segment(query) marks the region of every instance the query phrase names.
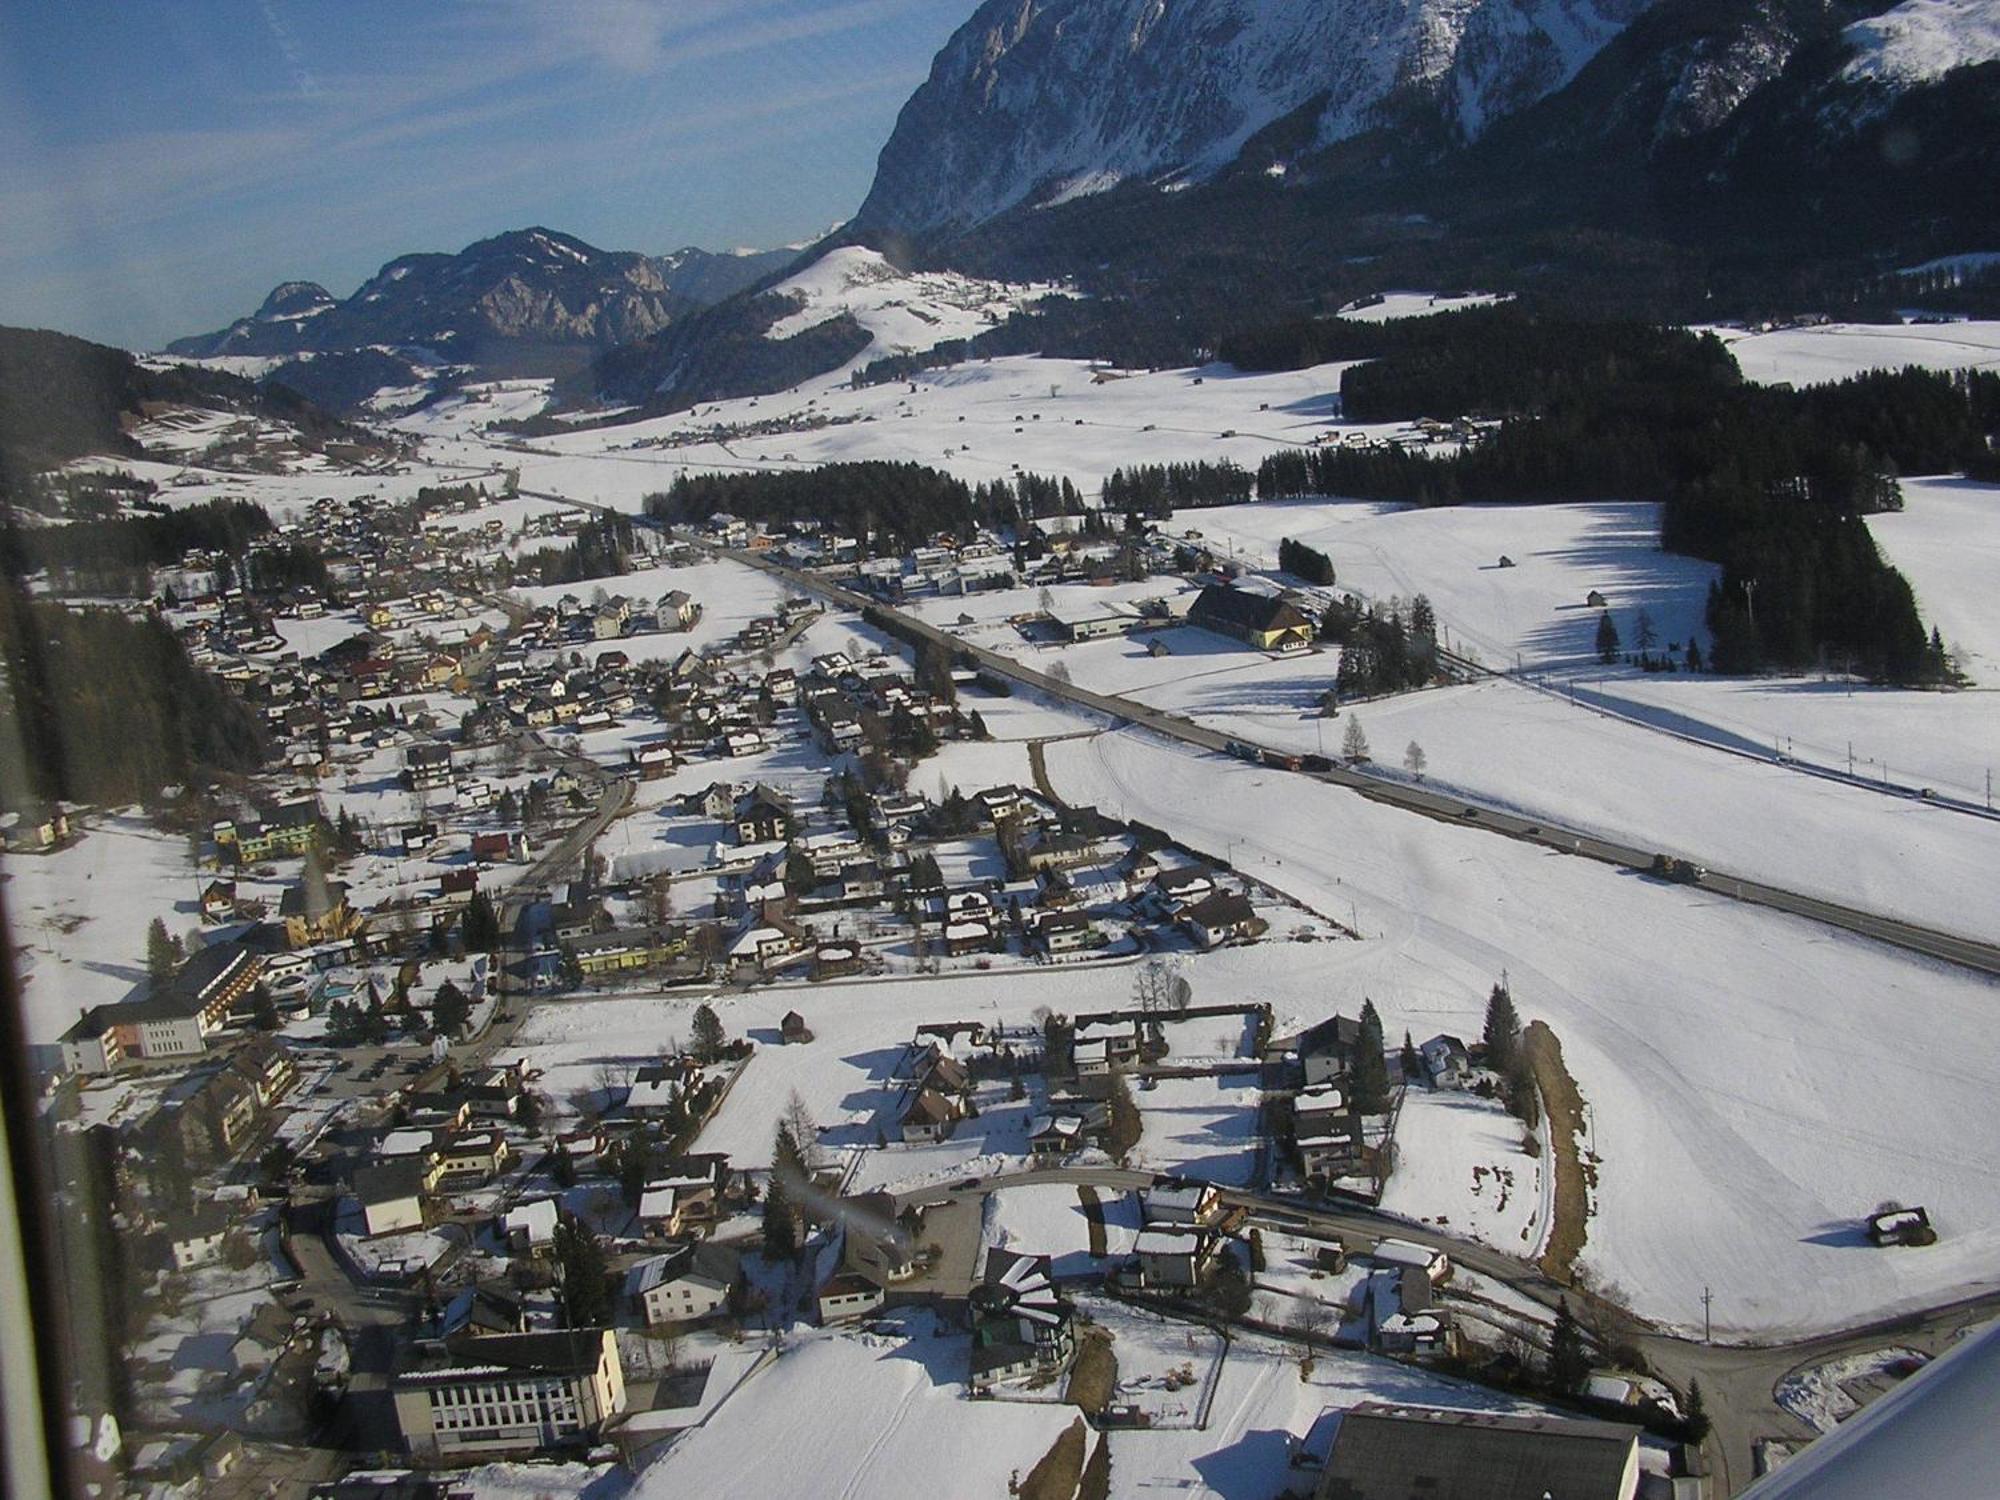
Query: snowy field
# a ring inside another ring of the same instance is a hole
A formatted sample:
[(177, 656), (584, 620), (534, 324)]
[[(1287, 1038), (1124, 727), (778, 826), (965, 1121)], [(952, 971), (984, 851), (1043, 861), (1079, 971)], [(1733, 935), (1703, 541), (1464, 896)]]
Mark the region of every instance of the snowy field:
[[(1204, 958), (1194, 974), (1199, 994), (1233, 983), (1301, 1019), (1372, 996), (1390, 1034), (1476, 1033), (1487, 989), (1505, 968), (1524, 1018), (1550, 1022), (1588, 1105), (1602, 1172), (1583, 1260), (1648, 1314), (1684, 1328), (1698, 1325), (1702, 1285), (1714, 1286), (1716, 1327), (1731, 1336), (1833, 1326), (1993, 1281), (2000, 1236), (2000, 1184), (1984, 1165), (2000, 1144), (1989, 1096), (2000, 1044), (1991, 1022), (2000, 986), (1806, 923), (1385, 808), (1300, 778), (1188, 754), (1129, 731), (1049, 747), (1050, 774), (1062, 795), (1170, 825), (1197, 844), (1236, 840), (1238, 865), (1330, 916), (1356, 915), (1367, 941), (1318, 948), (1267, 944)], [(1943, 1238), (1923, 1255), (1883, 1255), (1865, 1248), (1858, 1217), (1889, 1196), (1927, 1204)]]
[(1712, 330), (1729, 346), (1747, 380), (1759, 383), (1789, 382), (1800, 386), (1838, 381), (1872, 369), (1898, 369), (1912, 365), (1933, 369), (1990, 368), (2000, 364), (2000, 322), (1956, 322), (1943, 324), (1876, 325), (1831, 324), (1758, 333), (1723, 326)]
[(1522, 1257), (1532, 1257), (1545, 1237), (1547, 1218), (1542, 1160), (1522, 1151), (1523, 1126), (1498, 1103), (1467, 1092), (1428, 1090), (1419, 1085), (1406, 1092), (1396, 1127), (1397, 1166), (1386, 1186), (1381, 1205), (1385, 1211), (1424, 1222)]
[(1253, 1180), (1259, 1156), (1259, 1113), (1262, 1095), (1256, 1070), (1211, 1077), (1161, 1077), (1133, 1092), (1142, 1121), (1142, 1137), (1132, 1156), (1134, 1165), (1148, 1165), (1224, 1184), (1247, 1185)]
[[(1509, 682), (1488, 680), (1350, 706), (1324, 732), (1329, 744), (1344, 722), (1360, 722), (1379, 765), (1399, 774), (1410, 742), (1424, 750), (1426, 783), (1533, 817), (1539, 816), (1612, 839), (1700, 860), (1714, 868), (1987, 940), (2000, 939), (2000, 908), (1985, 897), (2000, 854), (2000, 822), (1811, 775), (1773, 762), (1768, 740), (1757, 759), (1731, 755), (1594, 712), (1587, 704)], [(1295, 750), (1313, 750), (1319, 726), (1300, 718), (1271, 737)], [(1947, 784), (1976, 797), (1977, 769), (1961, 762)], [(1632, 678), (1614, 682), (1638, 694), (1664, 679)], [(1684, 696), (1699, 713), (1704, 690), (1727, 685), (1701, 682)], [(1934, 694), (1893, 697), (1935, 701)], [(1823, 747), (1838, 761), (1837, 742)]]
[(1452, 648), (1495, 668), (1548, 667), (1596, 660), (1594, 637), (1600, 612), (1585, 601), (1599, 591), (1627, 633), (1641, 608), (1651, 616), (1662, 645), (1700, 631), (1713, 565), (1659, 551), (1659, 507), (1650, 504), (1612, 503), (1415, 509), (1361, 501), (1298, 500), (1178, 512), (1172, 529), (1197, 531), (1210, 546), (1251, 566), (1275, 569), (1280, 539), (1290, 537), (1327, 553), (1336, 568), (1335, 593), (1354, 592), (1375, 603), (1427, 594)]
[(52, 1046), (85, 1008), (123, 1001), (144, 986), (146, 931), (155, 916), (164, 920), (170, 934), (184, 936), (200, 926), (198, 899), (203, 877), (194, 867), (186, 838), (156, 831), (133, 810), (76, 820), (77, 842), (52, 854), (10, 854), (4, 864), (10, 924), (18, 940), (17, 961), (22, 971), (25, 1023), (31, 1046)]
[(1879, 547), (1911, 583), (1922, 619), (1940, 628), (1948, 648), (1958, 657), (1959, 667), (1983, 687), (2000, 686), (2000, 539), (2000, 486), (1958, 479), (1931, 478), (1901, 481), (1906, 506), (1902, 512), (1868, 517), (1868, 525)]

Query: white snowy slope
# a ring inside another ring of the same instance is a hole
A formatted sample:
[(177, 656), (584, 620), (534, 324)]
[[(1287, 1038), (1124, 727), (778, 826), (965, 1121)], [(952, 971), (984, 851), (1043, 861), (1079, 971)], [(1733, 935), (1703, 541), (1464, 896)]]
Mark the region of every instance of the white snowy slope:
[(861, 247), (843, 247), (830, 252), (772, 289), (770, 294), (796, 303), (796, 310), (773, 324), (764, 335), (773, 340), (789, 339), (846, 313), (872, 335), (872, 343), (829, 378), (841, 379), (851, 370), (879, 358), (928, 350), (947, 341), (971, 338), (1003, 322), (1012, 312), (1041, 297), (1062, 291), (1052, 284), (1021, 285), (985, 280), (952, 272), (905, 272), (874, 251)]
[(1558, 89), (1645, 6), (1645, 0), (1208, 0), (1200, 5), (1136, 0), (988, 0), (941, 49), (928, 80), (903, 109), (857, 223), (915, 231), (975, 223), (1022, 202), (1051, 202), (1122, 181), (1208, 175), (1229, 164), (1258, 130), (1305, 109), (1312, 112), (1297, 146), (1328, 144), (1386, 123), (1398, 103), (1422, 99), (1468, 139), (1499, 117)]
[(1843, 34), (1857, 52), (1843, 72), (1850, 80), (1868, 80), (1899, 89), (1931, 82), (1956, 69), (2000, 59), (2000, 0), (1908, 0), (1881, 15), (1854, 23)]

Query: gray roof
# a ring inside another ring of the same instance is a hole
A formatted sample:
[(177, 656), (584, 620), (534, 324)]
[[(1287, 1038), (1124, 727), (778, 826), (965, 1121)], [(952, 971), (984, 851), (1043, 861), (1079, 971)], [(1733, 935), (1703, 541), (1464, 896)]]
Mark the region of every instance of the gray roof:
[(1640, 1430), (1632, 1426), (1543, 1415), (1522, 1416), (1367, 1402), (1343, 1415), (1315, 1500), (1548, 1500), (1627, 1500), (1623, 1482)]

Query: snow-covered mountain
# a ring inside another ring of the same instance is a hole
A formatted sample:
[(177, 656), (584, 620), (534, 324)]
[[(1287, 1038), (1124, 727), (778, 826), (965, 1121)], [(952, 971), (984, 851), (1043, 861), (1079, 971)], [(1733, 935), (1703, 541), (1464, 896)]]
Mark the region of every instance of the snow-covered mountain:
[(1650, 0), (1153, 0), (987, 0), (936, 56), (931, 75), (903, 109), (855, 228), (921, 234), (977, 224), (1019, 204), (1059, 202), (1127, 180), (1203, 180), (1229, 166), (1262, 131), (1297, 154), (1417, 117), (1449, 141), (1475, 138), (1493, 121), (1561, 87)]
[(763, 331), (767, 340), (787, 341), (837, 320), (852, 319), (870, 339), (841, 369), (840, 374), (882, 357), (925, 352), (947, 341), (971, 338), (1000, 324), (1012, 313), (1043, 296), (1061, 294), (1057, 285), (1021, 285), (972, 277), (949, 271), (903, 271), (877, 252), (854, 245), (835, 249), (769, 289), (765, 296), (793, 306)]
[(2000, 60), (2000, 4), (1993, 0), (1906, 0), (1884, 14), (1852, 24), (1843, 33), (1855, 54), (1844, 70), (1845, 77), (1899, 87), (1931, 82), (1954, 70)]
[(418, 253), (392, 259), (344, 301), (313, 282), (286, 282), (273, 291), (256, 313), (218, 332), (175, 341), (168, 353), (200, 357), (342, 352), (381, 346), (427, 348), (458, 361), (477, 364), (515, 360), (524, 350), (570, 347), (591, 351), (646, 336), (692, 308), (710, 304), (767, 275), (790, 257), (788, 252), (719, 255), (689, 247), (664, 257), (598, 249), (570, 235), (534, 227), (481, 240), (454, 254)]

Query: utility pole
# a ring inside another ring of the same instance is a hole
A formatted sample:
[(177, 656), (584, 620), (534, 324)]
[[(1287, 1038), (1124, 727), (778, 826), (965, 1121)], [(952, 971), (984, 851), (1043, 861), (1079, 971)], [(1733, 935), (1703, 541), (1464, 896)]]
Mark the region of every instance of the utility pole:
[(1704, 1307), (1704, 1344), (1712, 1343), (1712, 1303), (1713, 1297), (1712, 1290), (1705, 1285), (1702, 1296)]

